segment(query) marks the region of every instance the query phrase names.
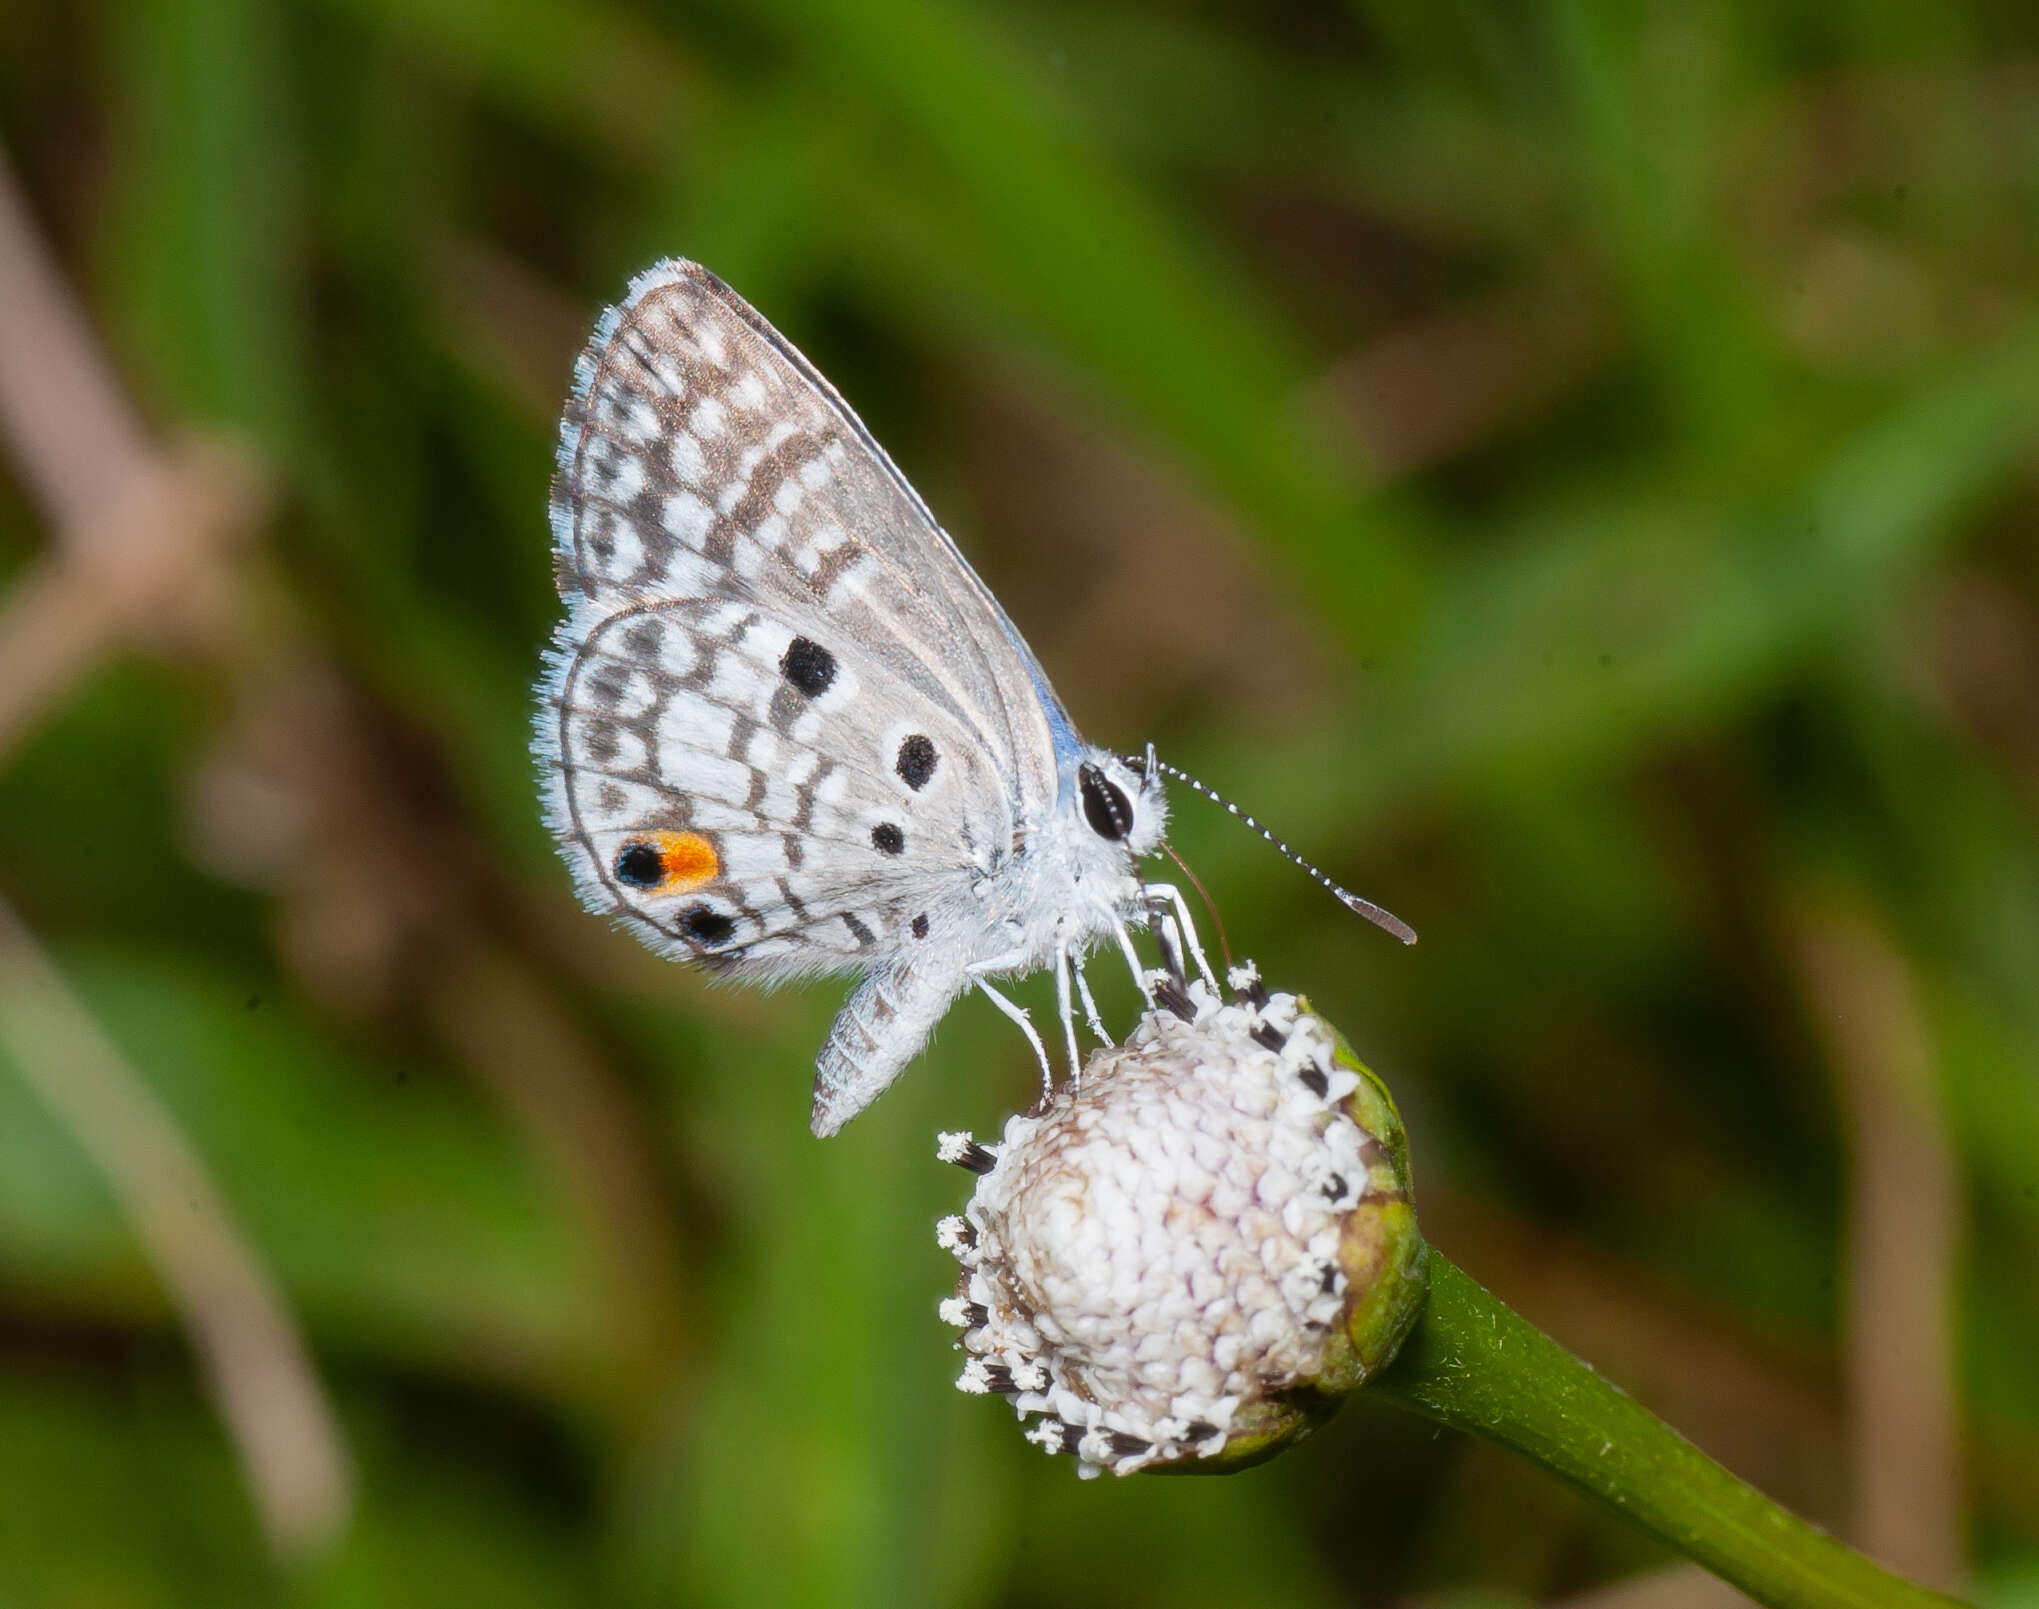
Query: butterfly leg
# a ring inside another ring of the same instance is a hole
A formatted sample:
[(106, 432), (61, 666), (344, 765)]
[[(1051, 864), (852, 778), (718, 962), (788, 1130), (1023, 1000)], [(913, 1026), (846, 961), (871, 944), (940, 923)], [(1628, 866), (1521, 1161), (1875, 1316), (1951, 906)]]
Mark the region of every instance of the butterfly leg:
[(1075, 1079), (1081, 1066), (1071, 998), (1070, 955), (1066, 945), (1057, 945), (1055, 959), (1055, 968), (1058, 1011), (1066, 1039), (1071, 1077)]
[(1114, 1042), (1104, 1027), (1087, 979), (1082, 951), (1078, 950), (1071, 956), (1077, 990), (1089, 1026), (1101, 1045), (1110, 1045)]
[(1163, 971), (1177, 984), (1186, 986), (1187, 978), (1183, 961), (1179, 927), (1160, 899), (1149, 896), (1149, 928), (1161, 957)]
[(968, 970), (971, 982), (1022, 1029), (1036, 1056), (1042, 1075), (1044, 1093), (1053, 1088), (1051, 1068), (1045, 1047), (1025, 1008), (1012, 1001), (991, 984), (986, 974), (1025, 964), (1030, 958), (1024, 951), (1011, 956), (997, 957), (974, 964)]
[(1180, 890), (1174, 885), (1157, 883), (1144, 885), (1142, 891), (1149, 899), (1165, 899), (1169, 901), (1178, 920), (1183, 941), (1199, 972), (1215, 996), (1222, 996), (1215, 976), (1201, 945), (1185, 899)]
[(1152, 1009), (1154, 1002), (1153, 991), (1147, 977), (1147, 970), (1143, 965), (1126, 926), (1122, 920), (1114, 923), (1115, 936), (1128, 966), (1133, 980), (1147, 1006)]

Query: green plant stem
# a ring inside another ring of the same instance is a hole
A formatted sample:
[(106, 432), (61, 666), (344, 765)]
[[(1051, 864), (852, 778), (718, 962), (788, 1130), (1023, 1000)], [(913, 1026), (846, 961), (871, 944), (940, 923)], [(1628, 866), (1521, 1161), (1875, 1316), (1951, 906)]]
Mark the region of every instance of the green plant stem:
[(1898, 1577), (1760, 1494), (1525, 1320), (1432, 1250), (1428, 1301), (1396, 1358), (1366, 1387), (1441, 1423), (1473, 1432), (1520, 1453), (1607, 1504), (1764, 1605), (1818, 1609), (1950, 1605), (1955, 1601)]

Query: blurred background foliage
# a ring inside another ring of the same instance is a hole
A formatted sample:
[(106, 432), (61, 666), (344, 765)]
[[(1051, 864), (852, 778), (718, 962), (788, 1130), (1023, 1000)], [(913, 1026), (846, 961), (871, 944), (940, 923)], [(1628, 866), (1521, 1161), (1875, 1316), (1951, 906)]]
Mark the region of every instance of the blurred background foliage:
[(841, 990), (715, 991), (582, 914), (537, 823), (526, 741), (529, 680), (553, 616), (543, 502), (567, 367), (597, 308), (658, 255), (701, 258), (756, 302), (841, 385), (1007, 603), (1090, 736), (1127, 747), (1151, 738), (1424, 934), (1404, 953), (1186, 794), (1177, 830), (1240, 951), (1318, 1001), (1393, 1084), (1410, 1123), (1431, 1239), (1746, 1476), (1894, 1562), (2003, 1604), (2039, 1604), (2039, 31), (2019, 0), (1276, 4), (721, 0), (15, 0), (0, 12), (0, 137), (22, 199), (13, 256), (39, 235), (148, 433), (101, 450), (77, 340), (9, 281), (0, 634), (0, 962), (0, 1605), (1270, 1604), (1700, 1600), (1662, 1552), (1525, 1466), (1364, 1404), (1273, 1466), (1224, 1481), (1075, 1482), (990, 1403), (955, 1394), (933, 1221), (965, 1192), (931, 1154), (936, 1126), (990, 1130), (1031, 1092), (1026, 1048), (983, 1002), (964, 1003), (902, 1085), (836, 1142), (806, 1133), (809, 1067)]

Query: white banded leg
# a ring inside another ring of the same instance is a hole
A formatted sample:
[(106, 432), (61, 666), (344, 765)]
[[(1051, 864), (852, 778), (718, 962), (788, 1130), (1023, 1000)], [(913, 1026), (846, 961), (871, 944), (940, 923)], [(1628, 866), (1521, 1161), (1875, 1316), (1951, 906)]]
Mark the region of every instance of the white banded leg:
[(1116, 939), (1129, 968), (1132, 978), (1146, 1005), (1150, 1008), (1154, 1005), (1154, 997), (1143, 966), (1131, 939), (1130, 933), (1122, 920), (1114, 920), (1114, 931)]
[(1159, 952), (1162, 972), (1179, 985), (1187, 985), (1186, 952), (1181, 940), (1180, 928), (1167, 904), (1164, 894), (1142, 885), (1142, 899), (1147, 915), (1147, 926)]
[(986, 974), (1026, 964), (1028, 957), (1024, 951), (972, 964), (967, 970), (973, 984), (1021, 1028), (1034, 1052), (1041, 1071), (1044, 1093), (1052, 1090), (1052, 1071), (1044, 1045), (1025, 1008), (1012, 1001), (991, 984)]
[(1185, 968), (1185, 951), (1181, 941), (1180, 928), (1173, 916), (1158, 899), (1150, 903), (1149, 928), (1161, 957), (1162, 969), (1177, 983), (1186, 984), (1188, 980)]
[(1067, 946), (1058, 944), (1055, 956), (1055, 969), (1058, 1013), (1064, 1030), (1068, 1052), (1070, 1077), (1075, 1078), (1081, 1066), (1071, 998), (1070, 957)]
[(1108, 1046), (1114, 1042), (1104, 1028), (1084, 970), (1084, 959), (1080, 950), (1071, 956), (1077, 990), (1089, 1027), (1100, 1043)]
[(1172, 884), (1153, 883), (1144, 885), (1141, 892), (1149, 898), (1164, 898), (1171, 902), (1184, 944), (1214, 997), (1222, 998), (1215, 975), (1202, 948), (1185, 899), (1180, 890)]

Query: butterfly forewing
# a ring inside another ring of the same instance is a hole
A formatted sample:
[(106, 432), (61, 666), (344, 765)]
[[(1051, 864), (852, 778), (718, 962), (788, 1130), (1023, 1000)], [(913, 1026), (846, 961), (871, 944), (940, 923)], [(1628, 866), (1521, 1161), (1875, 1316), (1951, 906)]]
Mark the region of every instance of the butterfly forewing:
[(1065, 719), (1004, 616), (849, 410), (791, 347), (719, 281), (692, 264), (668, 263), (639, 278), (624, 304), (604, 317), (580, 362), (562, 430), (552, 513), (560, 588), (571, 609), (550, 663), (538, 734), (555, 826), (590, 904), (629, 916), (656, 948), (707, 964), (784, 973), (897, 963), (938, 929), (941, 910), (999, 862), (1028, 822), (1053, 803)]

